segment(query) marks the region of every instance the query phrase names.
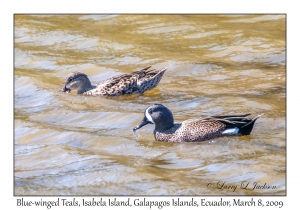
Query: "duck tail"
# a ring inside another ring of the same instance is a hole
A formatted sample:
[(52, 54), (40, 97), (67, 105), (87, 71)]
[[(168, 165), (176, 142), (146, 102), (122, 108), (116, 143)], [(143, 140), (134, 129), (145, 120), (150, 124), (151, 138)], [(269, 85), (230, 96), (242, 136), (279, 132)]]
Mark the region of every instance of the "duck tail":
[(158, 75), (161, 74), (163, 75), (168, 68), (168, 67), (164, 68), (163, 68), (159, 70), (158, 71)]
[(250, 121), (250, 122), (240, 127), (239, 128), (239, 134), (242, 135), (249, 135), (251, 132), (253, 128), (255, 121), (261, 116), (263, 115), (260, 115), (258, 116)]

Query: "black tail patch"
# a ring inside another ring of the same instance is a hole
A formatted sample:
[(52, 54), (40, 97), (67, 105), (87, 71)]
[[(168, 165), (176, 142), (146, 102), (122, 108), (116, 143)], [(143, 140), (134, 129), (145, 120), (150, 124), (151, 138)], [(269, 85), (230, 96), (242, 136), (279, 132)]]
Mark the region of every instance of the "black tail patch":
[(251, 132), (253, 128), (255, 122), (258, 118), (257, 116), (256, 118), (251, 120), (250, 122), (245, 125), (241, 126), (239, 129), (239, 134), (242, 135), (249, 135)]

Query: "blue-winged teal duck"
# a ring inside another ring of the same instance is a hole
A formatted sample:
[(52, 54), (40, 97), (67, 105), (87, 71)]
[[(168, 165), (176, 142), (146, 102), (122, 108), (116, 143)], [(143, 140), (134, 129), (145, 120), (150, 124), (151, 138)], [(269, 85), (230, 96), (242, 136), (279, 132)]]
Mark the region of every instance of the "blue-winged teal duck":
[(150, 69), (151, 66), (146, 67), (146, 68), (136, 71), (131, 74), (124, 74), (113, 77), (103, 82), (98, 85), (92, 85), (86, 74), (79, 72), (74, 72), (68, 75), (66, 79), (65, 84), (61, 92), (65, 92), (69, 93), (73, 89), (77, 89), (77, 94), (80, 94), (96, 96), (116, 96), (124, 94), (139, 94), (151, 89), (155, 87), (160, 81), (167, 68), (159, 69), (161, 70)]
[(174, 123), (172, 112), (168, 108), (163, 105), (159, 104), (154, 104), (146, 109), (144, 113), (144, 118), (138, 126), (134, 127), (133, 132), (147, 124), (155, 124), (154, 136), (157, 141), (174, 142), (184, 142), (203, 141), (218, 137), (224, 136), (243, 135), (249, 135), (251, 132), (254, 124), (258, 117), (253, 119), (245, 118), (251, 114), (238, 115), (216, 116), (212, 116), (201, 119), (197, 119), (187, 120), (181, 123)]

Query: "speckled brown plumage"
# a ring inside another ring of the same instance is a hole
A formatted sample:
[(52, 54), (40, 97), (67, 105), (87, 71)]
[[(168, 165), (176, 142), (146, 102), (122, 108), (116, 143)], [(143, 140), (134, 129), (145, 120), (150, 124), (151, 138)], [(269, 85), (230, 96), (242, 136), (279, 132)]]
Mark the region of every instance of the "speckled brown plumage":
[(191, 120), (185, 121), (181, 123), (174, 123), (173, 127), (167, 130), (161, 131), (154, 130), (154, 135), (156, 140), (158, 141), (179, 142), (183, 142), (202, 141), (223, 136), (225, 136), (221, 133), (223, 132), (226, 126), (222, 123), (218, 121), (214, 120), (209, 121), (205, 120), (195, 119), (196, 120)]
[(150, 69), (151, 65), (141, 70), (136, 71), (131, 74), (124, 74), (113, 77), (103, 82), (98, 85), (92, 85), (86, 74), (79, 72), (74, 72), (68, 75), (66, 79), (64, 87), (61, 91), (64, 92), (69, 92), (73, 89), (77, 89), (77, 93), (79, 94), (95, 96), (116, 96), (124, 94), (139, 94), (151, 89), (155, 87), (160, 81), (163, 75), (167, 68), (159, 69), (161, 70)]
[(212, 116), (201, 119), (195, 119), (187, 120), (181, 123), (174, 123), (173, 117), (171, 111), (163, 105), (159, 104), (154, 105), (149, 107), (145, 110), (145, 116), (140, 125), (136, 126), (133, 131), (135, 131), (140, 128), (149, 123), (151, 124), (155, 124), (154, 136), (157, 141), (174, 142), (188, 142), (203, 141), (223, 136), (242, 135), (249, 135), (251, 132), (254, 124), (258, 117), (253, 119), (246, 117), (251, 114), (236, 115), (216, 116)]

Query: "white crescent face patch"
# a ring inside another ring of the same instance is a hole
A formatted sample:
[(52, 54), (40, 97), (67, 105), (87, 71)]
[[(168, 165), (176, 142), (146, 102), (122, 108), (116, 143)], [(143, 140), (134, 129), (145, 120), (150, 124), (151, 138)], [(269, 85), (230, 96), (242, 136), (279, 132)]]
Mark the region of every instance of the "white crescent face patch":
[(145, 112), (146, 117), (150, 122), (154, 123), (154, 122), (151, 116), (148, 111), (150, 107), (149, 106)]

